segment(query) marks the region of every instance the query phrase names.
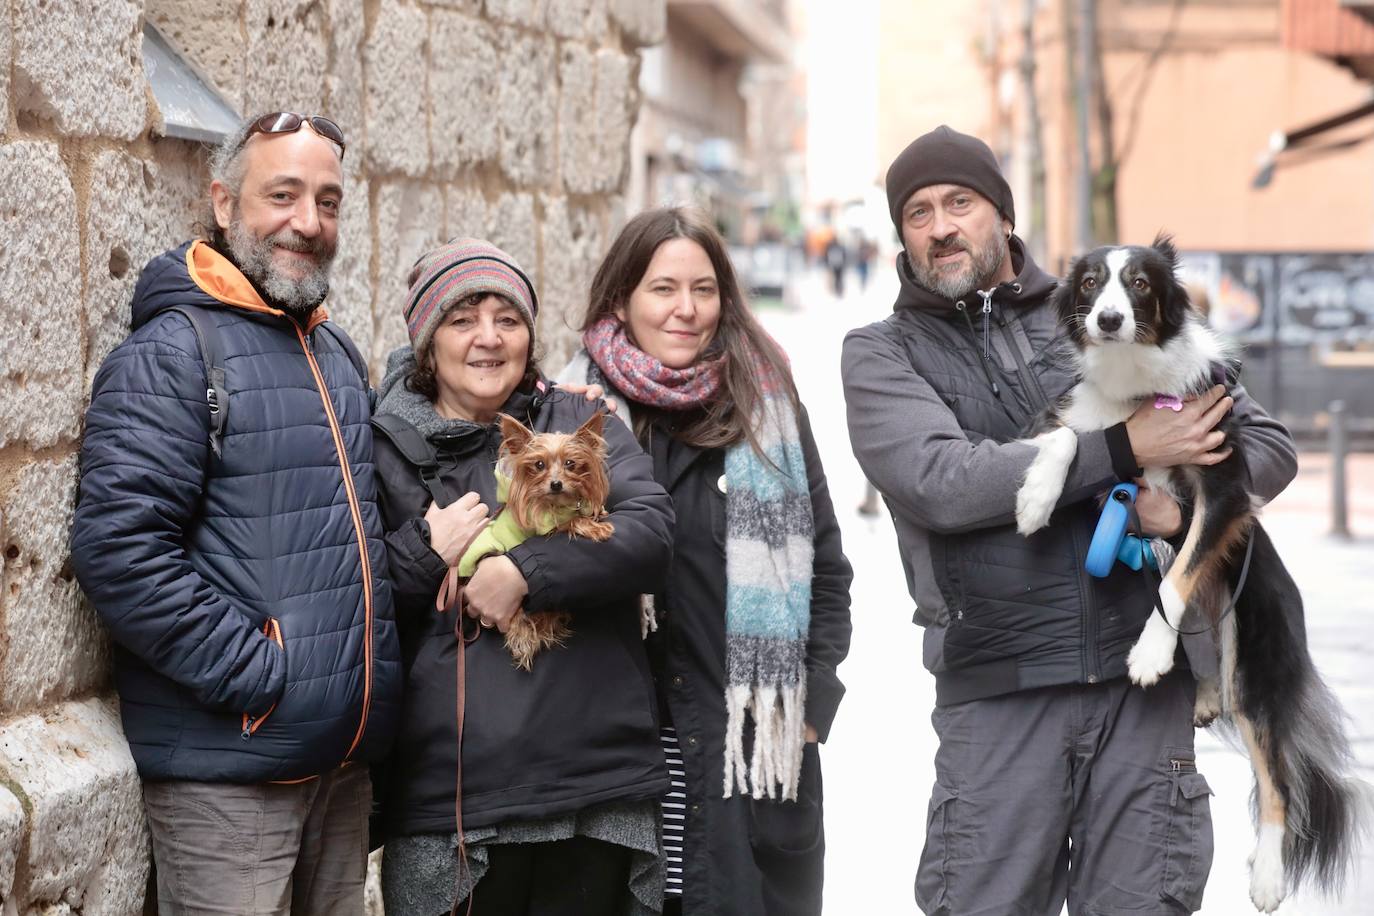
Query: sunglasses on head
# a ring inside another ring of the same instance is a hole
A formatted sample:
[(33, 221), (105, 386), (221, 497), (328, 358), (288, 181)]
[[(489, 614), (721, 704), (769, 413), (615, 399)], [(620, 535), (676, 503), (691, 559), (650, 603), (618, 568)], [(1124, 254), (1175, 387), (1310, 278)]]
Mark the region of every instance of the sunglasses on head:
[(276, 112), (264, 115), (252, 122), (244, 139), (244, 145), (254, 133), (275, 134), (284, 134), (293, 133), (307, 123), (316, 134), (336, 144), (340, 149), (341, 158), (347, 146), (341, 128), (334, 122), (322, 116), (305, 116), (292, 112)]

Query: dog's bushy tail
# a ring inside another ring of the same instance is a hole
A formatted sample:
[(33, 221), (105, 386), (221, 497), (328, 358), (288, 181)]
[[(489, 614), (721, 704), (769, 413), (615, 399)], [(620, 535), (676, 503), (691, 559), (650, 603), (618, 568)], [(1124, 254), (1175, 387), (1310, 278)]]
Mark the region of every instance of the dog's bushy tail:
[(1312, 670), (1294, 705), (1293, 719), (1286, 736), (1276, 736), (1270, 754), (1287, 790), (1286, 827), (1284, 857), (1286, 875), (1292, 887), (1309, 878), (1322, 891), (1337, 895), (1343, 887), (1349, 870), (1358, 854), (1369, 812), (1369, 795), (1366, 785), (1351, 775), (1351, 756), (1344, 730), (1344, 714), (1328, 687)]
[(1286, 805), (1284, 871), (1290, 889), (1308, 881), (1327, 894), (1339, 893), (1358, 854), (1371, 809), (1370, 787), (1352, 775), (1353, 759), (1346, 733), (1347, 715), (1316, 670), (1307, 649), (1301, 595), (1266, 532), (1256, 523), (1250, 535), (1255, 539), (1250, 574), (1236, 608), (1241, 633), (1236, 652), (1241, 711), (1251, 723)]

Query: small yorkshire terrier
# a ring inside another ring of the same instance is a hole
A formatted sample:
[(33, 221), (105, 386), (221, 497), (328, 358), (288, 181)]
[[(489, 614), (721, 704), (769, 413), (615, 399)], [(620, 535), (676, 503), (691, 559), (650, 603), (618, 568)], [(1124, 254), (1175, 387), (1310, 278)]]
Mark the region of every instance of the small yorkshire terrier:
[[(457, 571), (464, 579), (472, 576), (480, 559), (510, 550), (531, 536), (559, 531), (596, 541), (607, 541), (615, 529), (605, 518), (610, 485), (606, 467), (606, 445), (603, 435), (604, 414), (600, 410), (573, 433), (535, 433), (509, 415), (499, 415), (503, 437), (496, 469), (497, 499), (505, 505), (461, 557)], [(521, 609), (512, 621), (504, 640), (517, 668), (528, 671), (537, 652), (563, 643), (570, 634), (571, 615), (565, 612), (528, 614)]]

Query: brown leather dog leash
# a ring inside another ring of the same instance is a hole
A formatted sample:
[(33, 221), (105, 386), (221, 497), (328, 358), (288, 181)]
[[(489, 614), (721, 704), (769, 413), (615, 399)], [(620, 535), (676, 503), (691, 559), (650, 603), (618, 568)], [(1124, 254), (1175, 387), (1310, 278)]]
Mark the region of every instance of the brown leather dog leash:
[[(462, 814), (462, 743), (465, 715), (465, 646), (480, 637), (481, 627), (476, 627), (470, 640), (463, 633), (466, 616), (463, 610), (463, 579), (458, 575), (456, 559), (454, 565), (449, 567), (436, 597), (436, 610), (441, 614), (456, 610), (454, 629), (457, 648), (456, 655), (456, 704), (457, 764), (455, 770), (455, 817), (459, 864), (458, 876), (450, 916), (456, 916), (459, 899), (456, 892), (457, 886), (470, 880), (471, 874), (467, 856)], [(471, 915), (475, 894), (475, 886), (468, 891), (467, 914)], [(462, 557), (480, 532), (480, 528), (456, 556)]]

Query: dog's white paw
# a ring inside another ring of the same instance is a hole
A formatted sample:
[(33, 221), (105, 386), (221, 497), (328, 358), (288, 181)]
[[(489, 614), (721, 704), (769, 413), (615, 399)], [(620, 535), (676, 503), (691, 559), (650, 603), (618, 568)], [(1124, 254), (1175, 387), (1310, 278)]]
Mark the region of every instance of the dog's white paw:
[(1047, 525), (1062, 492), (1068, 468), (1076, 453), (1077, 443), (1076, 435), (1068, 427), (1060, 427), (1026, 442), (1037, 448), (1038, 454), (1028, 469), (1023, 482), (1017, 493), (1016, 515), (1018, 532), (1026, 537)]
[(1198, 681), (1195, 703), (1193, 723), (1195, 727), (1202, 728), (1210, 726), (1222, 713), (1222, 701), (1219, 680), (1213, 677), (1206, 677)]
[(1275, 825), (1263, 824), (1261, 828), (1256, 846), (1249, 859), (1251, 871), (1250, 894), (1253, 903), (1257, 910), (1263, 913), (1274, 913), (1285, 897), (1282, 857), (1283, 827)]
[(1029, 480), (1018, 492), (1016, 516), (1018, 533), (1026, 537), (1046, 526), (1054, 509), (1059, 493), (1049, 494), (1032, 486)]
[(1127, 660), (1128, 673), (1131, 680), (1142, 687), (1152, 686), (1173, 667), (1178, 635), (1160, 616), (1152, 613), (1140, 637), (1130, 651)]

